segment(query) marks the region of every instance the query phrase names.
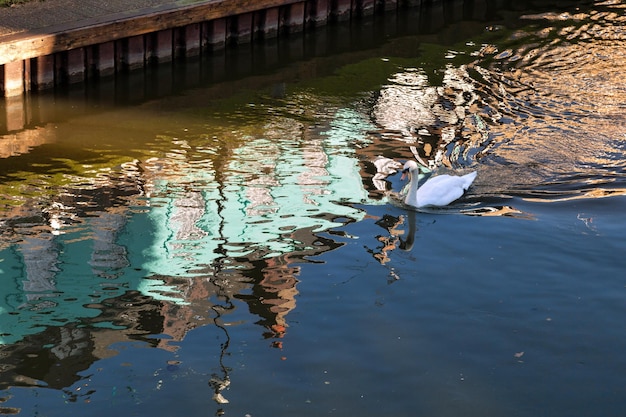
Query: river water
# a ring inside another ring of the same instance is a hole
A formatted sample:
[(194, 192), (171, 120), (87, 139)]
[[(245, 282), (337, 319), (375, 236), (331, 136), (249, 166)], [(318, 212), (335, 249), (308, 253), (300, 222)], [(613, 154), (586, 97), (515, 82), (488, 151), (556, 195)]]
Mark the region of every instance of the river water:
[[(626, 124), (624, 117), (626, 98), (626, 7), (618, 1), (578, 2), (453, 2), (326, 28), (263, 45), (243, 46), (180, 66), (152, 68), (110, 84), (29, 97), (20, 120), (6, 118), (0, 147), (0, 415), (249, 416), (621, 416), (626, 408), (626, 216)], [(436, 172), (479, 172), (466, 196), (444, 209), (413, 212), (397, 202), (403, 184), (398, 173), (383, 172), (380, 157), (401, 161), (415, 157)]]

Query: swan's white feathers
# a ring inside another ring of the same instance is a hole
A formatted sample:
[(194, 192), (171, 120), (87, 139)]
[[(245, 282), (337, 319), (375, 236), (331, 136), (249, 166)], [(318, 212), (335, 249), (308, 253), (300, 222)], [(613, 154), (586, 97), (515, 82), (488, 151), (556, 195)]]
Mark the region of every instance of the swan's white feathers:
[(405, 199), (405, 204), (417, 207), (435, 206), (438, 207), (445, 206), (460, 198), (470, 186), (476, 177), (477, 173), (475, 171), (462, 176), (447, 175), (447, 174), (435, 176), (428, 179), (423, 185), (418, 188), (418, 176), (419, 168), (416, 162), (411, 160), (406, 162), (404, 166), (404, 170), (410, 172), (410, 183), (408, 192)]

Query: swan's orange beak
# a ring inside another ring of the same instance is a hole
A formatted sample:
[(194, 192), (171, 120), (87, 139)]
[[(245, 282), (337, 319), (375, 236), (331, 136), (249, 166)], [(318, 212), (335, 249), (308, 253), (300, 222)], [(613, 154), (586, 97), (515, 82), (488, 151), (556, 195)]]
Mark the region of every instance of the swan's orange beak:
[(409, 170), (407, 169), (405, 169), (402, 171), (401, 180), (404, 180), (409, 174), (410, 176)]

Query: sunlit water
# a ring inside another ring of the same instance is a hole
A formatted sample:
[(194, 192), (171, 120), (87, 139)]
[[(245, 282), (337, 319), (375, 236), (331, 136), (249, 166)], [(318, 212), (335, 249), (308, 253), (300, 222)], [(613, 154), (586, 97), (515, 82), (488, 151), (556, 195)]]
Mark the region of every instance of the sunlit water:
[[(149, 75), (129, 80), (130, 91), (118, 91), (113, 103), (73, 97), (32, 97), (24, 126), (0, 137), (0, 414), (32, 416), (171, 416), (175, 415), (290, 416), (620, 416), (626, 408), (626, 218), (626, 125), (624, 119), (626, 56), (625, 8), (618, 1), (606, 1), (584, 6), (536, 9), (517, 1), (515, 10), (452, 2), (420, 12), (364, 21), (362, 28), (334, 27), (290, 42), (306, 52), (293, 56), (278, 44), (279, 63), (237, 75), (235, 53), (223, 55), (224, 77), (209, 64), (191, 63), (188, 68), (202, 74), (195, 86), (174, 85), (172, 94), (156, 91)], [(377, 156), (402, 160), (415, 157), (438, 172), (478, 170), (478, 178), (466, 197), (446, 209), (415, 212), (400, 204), (395, 194), (403, 185), (398, 174), (377, 175)], [(274, 53), (257, 45), (254, 56)]]

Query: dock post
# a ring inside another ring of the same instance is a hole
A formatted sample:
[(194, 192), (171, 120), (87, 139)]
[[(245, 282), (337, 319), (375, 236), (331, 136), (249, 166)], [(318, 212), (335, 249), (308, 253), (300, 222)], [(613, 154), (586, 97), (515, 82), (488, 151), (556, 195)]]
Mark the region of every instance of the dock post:
[(375, 0), (362, 0), (356, 3), (358, 6), (357, 16), (370, 16), (374, 14), (375, 10)]
[(55, 80), (55, 74), (54, 70), (55, 66), (55, 59), (54, 55), (46, 55), (31, 59), (31, 85), (36, 90), (41, 90), (53, 87)]
[(383, 0), (382, 8), (383, 11), (394, 11), (398, 9), (398, 0)]
[(254, 39), (270, 39), (278, 36), (280, 15), (278, 6), (272, 8), (266, 9), (256, 12), (254, 16), (254, 33), (253, 35)]
[(105, 43), (99, 44), (97, 47), (97, 58), (95, 64), (94, 72), (97, 77), (104, 77), (109, 76), (114, 74), (116, 70), (115, 61), (115, 42), (110, 41)]
[(67, 51), (66, 60), (64, 71), (67, 83), (75, 83), (83, 81), (85, 77), (85, 69), (86, 65), (85, 56), (85, 52), (84, 48), (78, 48)]
[(146, 57), (149, 62), (154, 63), (162, 63), (171, 61), (173, 58), (173, 29), (164, 29), (147, 36), (146, 41)]
[(176, 29), (174, 32), (174, 55), (176, 59), (200, 55), (201, 46), (201, 36), (200, 34), (201, 30), (199, 22)]
[(329, 0), (309, 0), (306, 4), (306, 13), (305, 18), (308, 26), (320, 26), (326, 24), (328, 20), (330, 13), (330, 7)]
[(333, 13), (333, 18), (338, 21), (343, 21), (351, 19), (352, 4), (352, 0), (335, 0), (333, 3), (334, 8)]
[(225, 48), (227, 34), (227, 24), (225, 18), (214, 19), (203, 24), (202, 29), (202, 39), (201, 41), (203, 49), (213, 51)]
[(4, 64), (1, 68), (0, 78), (2, 82), (1, 88), (4, 96), (8, 96), (21, 95), (24, 91), (24, 62), (20, 60)]
[(145, 37), (141, 35), (136, 35), (116, 42), (116, 56), (118, 67), (125, 71), (130, 71), (141, 68), (145, 65), (146, 57)]
[(288, 6), (284, 6), (280, 9), (281, 11), (281, 31), (285, 33), (292, 33), (301, 32), (304, 30), (305, 12), (305, 3), (294, 3)]

